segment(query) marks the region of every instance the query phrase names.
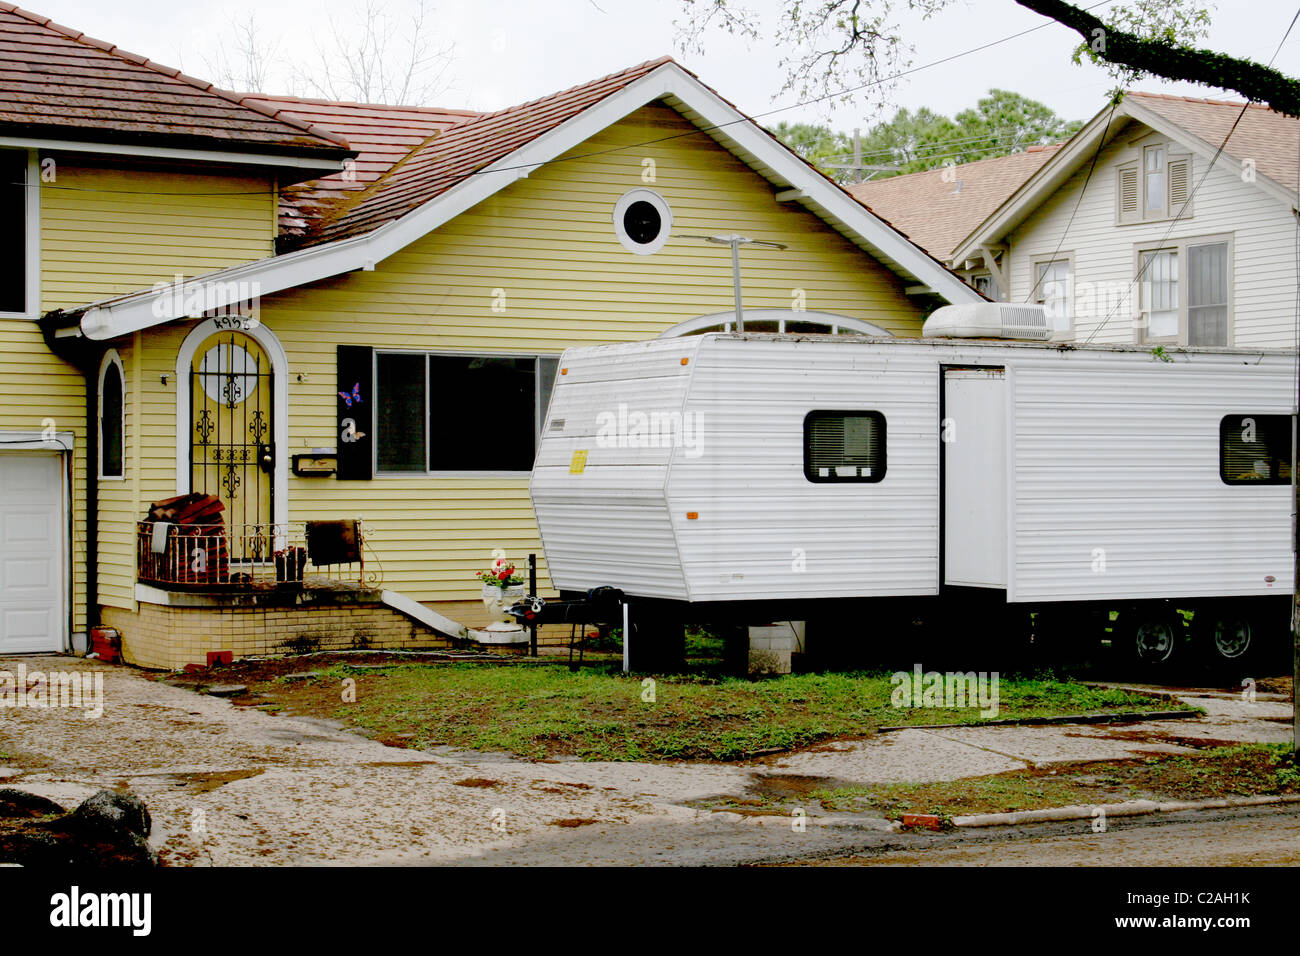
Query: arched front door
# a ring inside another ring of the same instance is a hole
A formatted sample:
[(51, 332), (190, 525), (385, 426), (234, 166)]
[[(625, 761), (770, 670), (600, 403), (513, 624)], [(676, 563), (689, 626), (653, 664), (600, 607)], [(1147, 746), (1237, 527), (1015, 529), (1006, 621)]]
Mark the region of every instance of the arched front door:
[(215, 495), (223, 502), (232, 560), (266, 560), (271, 556), (273, 529), (274, 420), (274, 376), (270, 359), (257, 341), (240, 331), (222, 331), (207, 338), (197, 347), (191, 364), (189, 385), (191, 418), (190, 491)]

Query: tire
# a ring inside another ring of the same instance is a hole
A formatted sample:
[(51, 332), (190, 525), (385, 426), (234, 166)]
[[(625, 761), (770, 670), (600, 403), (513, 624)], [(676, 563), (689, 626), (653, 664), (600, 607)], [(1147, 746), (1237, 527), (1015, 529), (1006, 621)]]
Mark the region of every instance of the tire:
[(1186, 626), (1182, 616), (1172, 609), (1136, 610), (1121, 612), (1118, 623), (1128, 658), (1143, 676), (1164, 680), (1170, 678), (1184, 662), (1186, 637)]
[(1261, 633), (1253, 615), (1230, 608), (1220, 609), (1211, 608), (1198, 611), (1195, 618), (1195, 630), (1200, 651), (1213, 679), (1234, 682), (1254, 669), (1261, 643)]

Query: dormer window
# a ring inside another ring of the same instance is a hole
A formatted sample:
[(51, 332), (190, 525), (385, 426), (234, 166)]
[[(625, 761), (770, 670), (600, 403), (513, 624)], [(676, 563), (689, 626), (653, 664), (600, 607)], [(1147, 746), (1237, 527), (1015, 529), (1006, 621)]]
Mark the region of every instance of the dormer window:
[(1139, 157), (1117, 167), (1117, 223), (1124, 224), (1165, 220), (1181, 216), (1185, 219), (1191, 212), (1185, 208), (1190, 195), (1192, 164), (1191, 154), (1174, 152), (1169, 143), (1158, 143), (1142, 147)]
[(1149, 146), (1144, 149), (1144, 211), (1147, 218), (1159, 218), (1163, 216), (1167, 205), (1166, 162), (1166, 147), (1161, 146)]

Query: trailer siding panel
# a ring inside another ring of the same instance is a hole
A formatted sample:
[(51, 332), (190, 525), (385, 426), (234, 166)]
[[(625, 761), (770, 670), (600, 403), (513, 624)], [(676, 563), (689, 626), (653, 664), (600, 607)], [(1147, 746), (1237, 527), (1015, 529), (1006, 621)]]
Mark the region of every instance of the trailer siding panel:
[(1227, 486), (1219, 477), (1219, 422), (1227, 413), (1288, 414), (1290, 372), (1282, 366), (1256, 367), (1203, 358), (1193, 363), (1104, 363), (1095, 360), (1052, 362), (1037, 357), (1018, 366), (1014, 386), (1016, 505), (1014, 519), (1016, 601), (1267, 594), (1266, 575), (1275, 577), (1271, 589), (1283, 594), (1291, 588), (1290, 486)]

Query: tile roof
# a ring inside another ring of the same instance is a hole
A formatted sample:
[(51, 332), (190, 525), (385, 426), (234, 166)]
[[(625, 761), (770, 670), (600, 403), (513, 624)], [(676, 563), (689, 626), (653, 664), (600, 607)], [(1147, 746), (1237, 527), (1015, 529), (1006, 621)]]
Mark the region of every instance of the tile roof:
[(76, 138), (119, 143), (159, 143), (188, 148), (213, 148), (242, 152), (255, 151), (337, 158), (347, 153), (347, 140), (327, 130), (259, 106), (194, 78), (0, 1), (0, 128), (63, 138), (75, 131)]
[(959, 243), (1027, 180), (1061, 147), (1060, 143), (1044, 146), (1031, 146), (1024, 152), (848, 186), (848, 192), (939, 260), (946, 261)]
[(330, 213), (337, 204), (375, 182), (413, 149), (448, 127), (480, 115), (476, 111), (342, 102), (285, 96), (247, 94), (244, 101), (274, 112), (279, 116), (326, 129), (343, 137), (358, 154), (350, 169), (285, 189), (281, 192), (280, 231), (283, 237), (299, 237), (317, 220)]
[(528, 103), (474, 116), (436, 133), (392, 167), (328, 221), (322, 221), (303, 244), (313, 245), (364, 234), (398, 219), (446, 191), (487, 166), (546, 133), (657, 68), (673, 61), (668, 57), (663, 57)]
[(1292, 190), (1300, 188), (1300, 119), (1285, 116), (1261, 104), (1202, 99), (1130, 91), (1126, 98), (1147, 108), (1217, 149), (1222, 143), (1245, 105), (1245, 113), (1224, 148), (1225, 153), (1239, 160), (1251, 159), (1255, 161), (1257, 171), (1282, 186)]

